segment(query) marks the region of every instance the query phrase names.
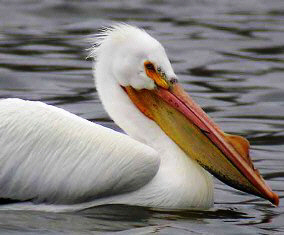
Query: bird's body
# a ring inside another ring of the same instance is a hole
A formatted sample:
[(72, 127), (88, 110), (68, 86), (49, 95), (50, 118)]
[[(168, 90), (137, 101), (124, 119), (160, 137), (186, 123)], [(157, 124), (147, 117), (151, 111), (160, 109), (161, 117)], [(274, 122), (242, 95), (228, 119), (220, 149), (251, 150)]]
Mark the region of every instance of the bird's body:
[[(249, 145), (243, 138), (224, 134), (180, 89), (176, 84), (176, 77), (162, 45), (145, 32), (137, 28), (126, 25), (117, 25), (104, 31), (95, 42), (96, 46), (91, 55), (96, 57), (94, 72), (97, 90), (105, 108), (111, 117), (129, 136), (114, 131), (90, 122), (61, 109), (38, 102), (26, 101), (15, 99), (0, 100), (0, 198), (22, 202), (13, 204), (0, 206), (0, 209), (33, 209), (58, 211), (80, 209), (105, 204), (128, 204), (170, 209), (209, 208), (213, 205), (213, 178), (205, 169), (218, 176), (221, 171), (220, 179), (245, 191), (267, 198), (277, 204), (278, 197), (267, 188), (262, 179), (254, 170), (247, 153)], [(224, 173), (228, 168), (230, 173)], [(223, 156), (217, 160), (218, 155)]]
[[(186, 208), (196, 207), (207, 208), (213, 205), (213, 185), (211, 176), (195, 162), (187, 158), (183, 152), (162, 131), (154, 144), (155, 149), (137, 141), (125, 135), (86, 120), (61, 109), (39, 102), (25, 101), (18, 99), (0, 100), (0, 115), (5, 121), (0, 123), (0, 136), (6, 135), (6, 139), (1, 139), (0, 145), (6, 147), (1, 150), (0, 169), (1, 197), (24, 201), (32, 200), (37, 204), (36, 208), (30, 203), (19, 204), (8, 207), (31, 209), (41, 208), (39, 204), (65, 205), (57, 208), (69, 210), (104, 204), (125, 204), (147, 206), (163, 208)], [(45, 206), (45, 210), (57, 210), (54, 206)], [(2, 209), (7, 208), (6, 204)]]

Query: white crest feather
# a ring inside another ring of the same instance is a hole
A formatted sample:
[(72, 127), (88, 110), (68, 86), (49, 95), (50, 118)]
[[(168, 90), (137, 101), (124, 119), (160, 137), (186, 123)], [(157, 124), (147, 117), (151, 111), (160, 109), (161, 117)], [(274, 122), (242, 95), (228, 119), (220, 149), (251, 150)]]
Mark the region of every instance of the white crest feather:
[(123, 23), (118, 23), (113, 25), (104, 27), (101, 28), (99, 33), (90, 38), (89, 39), (88, 41), (92, 44), (91, 48), (87, 49), (91, 51), (89, 55), (88, 54), (88, 58), (91, 57), (96, 58), (97, 56), (100, 52), (102, 47), (101, 46), (106, 42), (110, 40), (115, 40), (119, 41), (127, 39), (133, 35), (141, 34), (145, 35), (149, 35), (142, 29), (140, 29), (134, 26)]

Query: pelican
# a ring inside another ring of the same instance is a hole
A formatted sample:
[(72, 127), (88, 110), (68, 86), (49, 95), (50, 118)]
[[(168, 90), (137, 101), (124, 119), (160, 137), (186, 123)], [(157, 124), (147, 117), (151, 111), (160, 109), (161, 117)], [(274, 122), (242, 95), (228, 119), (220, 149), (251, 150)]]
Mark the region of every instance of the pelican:
[(119, 133), (81, 118), (62, 109), (39, 102), (16, 99), (0, 99), (0, 198), (9, 203), (0, 205), (0, 209), (22, 209), (59, 211), (74, 210), (108, 204), (123, 204), (144, 206), (165, 209), (208, 209), (214, 205), (214, 187), (212, 175), (234, 188), (266, 199), (277, 206), (279, 202), (278, 195), (271, 190), (254, 166), (249, 155), (249, 143), (245, 138), (224, 133), (191, 98), (182, 88), (162, 45), (142, 29), (125, 24), (118, 24), (105, 28), (94, 38), (90, 56), (95, 58), (94, 73), (96, 88), (104, 108), (117, 125), (121, 127), (127, 134)]

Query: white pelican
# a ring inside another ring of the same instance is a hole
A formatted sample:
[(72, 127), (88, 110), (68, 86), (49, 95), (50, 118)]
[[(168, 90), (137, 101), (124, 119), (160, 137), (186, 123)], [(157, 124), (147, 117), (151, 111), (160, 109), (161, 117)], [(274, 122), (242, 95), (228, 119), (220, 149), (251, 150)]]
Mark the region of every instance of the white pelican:
[(266, 199), (277, 205), (279, 202), (278, 195), (271, 191), (253, 165), (249, 155), (249, 142), (242, 137), (225, 134), (181, 88), (164, 49), (160, 43), (144, 31), (135, 27), (124, 24), (119, 24), (103, 30), (94, 40), (91, 56), (96, 58), (94, 65), (94, 74), (97, 90), (104, 107), (111, 117), (128, 135), (119, 133), (88, 121), (61, 109), (39, 102), (25, 101), (18, 99), (5, 99), (0, 101), (0, 199), (20, 202), (3, 205), (0, 208), (59, 210), (78, 209), (105, 204), (126, 204), (171, 209), (188, 209), (193, 208), (204, 209), (212, 207), (214, 201), (212, 174), (230, 186)]

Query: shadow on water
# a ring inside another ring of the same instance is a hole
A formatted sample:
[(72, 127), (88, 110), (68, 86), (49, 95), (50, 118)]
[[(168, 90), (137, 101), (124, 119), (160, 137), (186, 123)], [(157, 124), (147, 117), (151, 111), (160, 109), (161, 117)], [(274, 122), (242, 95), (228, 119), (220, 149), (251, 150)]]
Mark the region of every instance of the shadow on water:
[(155, 211), (148, 208), (134, 206), (118, 205), (107, 205), (71, 213), (57, 213), (35, 212), (30, 211), (22, 212), (0, 212), (4, 217), (0, 224), (1, 229), (13, 230), (18, 227), (25, 226), (27, 231), (34, 232), (44, 230), (51, 232), (60, 231), (68, 232), (99, 231), (118, 231), (129, 230), (134, 231), (134, 229), (146, 227), (155, 227), (168, 228), (172, 227), (175, 221), (185, 221), (193, 223), (206, 224), (213, 220), (232, 220), (241, 221), (254, 218), (245, 213), (236, 211), (232, 209), (220, 209), (208, 211)]

